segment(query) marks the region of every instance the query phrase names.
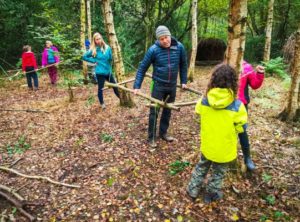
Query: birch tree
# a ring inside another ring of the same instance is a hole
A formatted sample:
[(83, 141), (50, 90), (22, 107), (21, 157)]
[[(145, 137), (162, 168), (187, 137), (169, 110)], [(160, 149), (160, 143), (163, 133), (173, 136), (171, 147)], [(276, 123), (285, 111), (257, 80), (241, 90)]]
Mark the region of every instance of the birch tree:
[(246, 28), (247, 10), (247, 0), (230, 0), (230, 8), (228, 20), (228, 41), (226, 53), (226, 62), (234, 68), (237, 74), (241, 72), (243, 58), (244, 54), (245, 46)]
[[(86, 11), (85, 0), (81, 0), (80, 9), (81, 14), (80, 15), (80, 24), (81, 22), (80, 31), (80, 37), (81, 49), (83, 53), (86, 49), (85, 48), (85, 41), (86, 23)], [(84, 60), (83, 63), (83, 73), (85, 81), (86, 83), (87, 77), (87, 64)]]
[[(121, 52), (121, 50), (115, 31), (113, 17), (111, 6), (111, 0), (102, 0), (101, 2), (102, 6), (102, 10), (104, 18), (104, 22), (108, 36), (108, 40), (113, 52), (114, 67), (115, 69), (116, 77), (118, 82), (123, 82), (125, 79), (125, 70)], [(120, 92), (120, 102), (121, 106), (125, 106), (129, 107), (133, 106), (133, 102), (132, 100), (129, 92), (122, 90)], [(126, 88), (126, 83), (125, 86)]]
[(192, 45), (192, 49), (191, 54), (189, 67), (188, 74), (188, 80), (191, 82), (193, 82), (195, 66), (195, 63), (197, 51), (197, 37), (198, 39), (197, 30), (197, 9), (198, 7), (197, 0), (191, 0), (192, 8), (192, 24), (191, 33)]
[(87, 0), (87, 8), (86, 6), (87, 10), (86, 9), (87, 13), (87, 24), (88, 28), (87, 32), (89, 41), (91, 42), (92, 38), (91, 25), (91, 14), (90, 1), (92, 0)]
[(271, 43), (272, 29), (273, 20), (273, 16), (274, 0), (269, 0), (268, 7), (268, 16), (266, 30), (266, 36), (265, 40), (264, 55), (263, 60), (266, 62), (270, 60)]
[(285, 108), (281, 114), (280, 113), (280, 118), (283, 120), (295, 120), (295, 121), (300, 119), (300, 27), (299, 27), (295, 35), (295, 46), (293, 59), (291, 65), (291, 85), (290, 90), (288, 95), (287, 104)]

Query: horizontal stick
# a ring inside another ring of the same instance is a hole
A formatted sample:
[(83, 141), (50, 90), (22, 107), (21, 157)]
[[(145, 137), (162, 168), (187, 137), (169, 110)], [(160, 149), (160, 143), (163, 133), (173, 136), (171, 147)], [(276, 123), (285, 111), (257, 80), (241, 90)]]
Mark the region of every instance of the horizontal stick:
[[(127, 80), (116, 84), (121, 85), (122, 85), (127, 83), (135, 81), (135, 79), (134, 78)], [(109, 88), (110, 87), (105, 87), (101, 90), (105, 90)]]
[[(162, 101), (149, 96), (143, 93), (139, 92), (138, 92), (135, 94), (151, 101), (152, 102), (157, 104), (163, 107), (171, 109), (178, 111), (180, 110), (180, 108), (173, 105), (169, 103), (165, 103)], [(130, 89), (120, 85), (111, 83), (105, 83), (110, 87), (116, 87), (129, 92), (133, 93), (136, 92), (132, 89)]]
[[(191, 88), (190, 87), (186, 88), (183, 89), (181, 85), (179, 84), (176, 85), (178, 89), (179, 87), (180, 89), (188, 91), (194, 93), (198, 95), (202, 95), (203, 94), (199, 91), (195, 89)], [(152, 78), (152, 75), (148, 73), (146, 73), (145, 76), (151, 78)]]

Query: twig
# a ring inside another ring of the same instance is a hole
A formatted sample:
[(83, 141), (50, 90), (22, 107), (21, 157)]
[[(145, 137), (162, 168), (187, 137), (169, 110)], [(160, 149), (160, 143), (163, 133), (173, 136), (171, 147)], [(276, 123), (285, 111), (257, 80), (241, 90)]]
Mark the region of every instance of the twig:
[[(127, 80), (116, 84), (121, 85), (135, 81), (135, 78), (134, 78)], [(110, 88), (111, 87), (105, 87), (101, 90), (106, 90)]]
[(22, 157), (18, 159), (11, 163), (9, 167), (11, 168), (12, 167), (18, 163), (19, 161), (23, 159)]
[(3, 190), (9, 192), (11, 194), (20, 201), (24, 201), (25, 199), (11, 188), (4, 185), (0, 184), (0, 190)]
[(40, 112), (51, 113), (49, 111), (39, 110), (25, 109), (0, 109), (0, 111), (10, 111), (23, 112), (21, 111), (28, 112)]
[(35, 179), (45, 180), (51, 183), (58, 185), (60, 185), (73, 188), (80, 188), (80, 186), (79, 185), (75, 185), (63, 183), (58, 182), (53, 180), (49, 178), (44, 176), (28, 175), (21, 173), (13, 169), (8, 168), (6, 167), (0, 166), (0, 170), (1, 170), (17, 174), (18, 175), (26, 178)]
[[(137, 92), (136, 95), (138, 95), (151, 101), (152, 102), (157, 104), (163, 107), (171, 109), (178, 111), (180, 110), (180, 108), (173, 105), (169, 103), (165, 103), (162, 101), (149, 96), (143, 93)], [(125, 91), (130, 91), (128, 92), (134, 93), (134, 90), (117, 84), (109, 83), (105, 83), (110, 87), (116, 87), (121, 89)]]
[(11, 195), (4, 192), (0, 191), (0, 196), (4, 197), (7, 201), (11, 202), (19, 211), (22, 214), (26, 217), (31, 221), (35, 221), (35, 217), (30, 214), (23, 209), (24, 203), (23, 203), (16, 199), (12, 196)]

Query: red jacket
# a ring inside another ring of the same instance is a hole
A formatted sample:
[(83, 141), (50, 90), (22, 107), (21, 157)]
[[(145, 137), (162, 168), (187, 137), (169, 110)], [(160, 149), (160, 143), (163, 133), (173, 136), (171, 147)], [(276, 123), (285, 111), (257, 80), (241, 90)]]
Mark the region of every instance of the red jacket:
[(25, 71), (26, 67), (34, 67), (34, 69), (37, 69), (37, 63), (33, 52), (24, 52), (22, 55), (22, 70)]
[(239, 80), (238, 99), (242, 101), (245, 105), (249, 103), (250, 102), (249, 89), (248, 90), (249, 84), (252, 89), (256, 89), (260, 88), (263, 82), (264, 78), (264, 73), (257, 73), (250, 64), (245, 61), (243, 61), (242, 68), (243, 70), (241, 74), (240, 75)]

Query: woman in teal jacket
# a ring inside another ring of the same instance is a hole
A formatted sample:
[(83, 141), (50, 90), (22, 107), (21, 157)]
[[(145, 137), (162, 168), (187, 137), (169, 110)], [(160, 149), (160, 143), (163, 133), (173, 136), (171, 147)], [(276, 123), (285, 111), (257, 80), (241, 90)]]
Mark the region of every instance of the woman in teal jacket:
[[(95, 72), (96, 74), (98, 85), (98, 97), (100, 104), (103, 109), (105, 109), (105, 105), (103, 97), (103, 89), (105, 81), (105, 80), (111, 83), (116, 83), (116, 82), (112, 74), (112, 51), (110, 47), (104, 42), (103, 38), (100, 33), (95, 33), (93, 36), (93, 40), (90, 47), (90, 50), (85, 53), (82, 58), (85, 61), (96, 64)], [(119, 93), (118, 88), (113, 88), (115, 94), (119, 99)]]

